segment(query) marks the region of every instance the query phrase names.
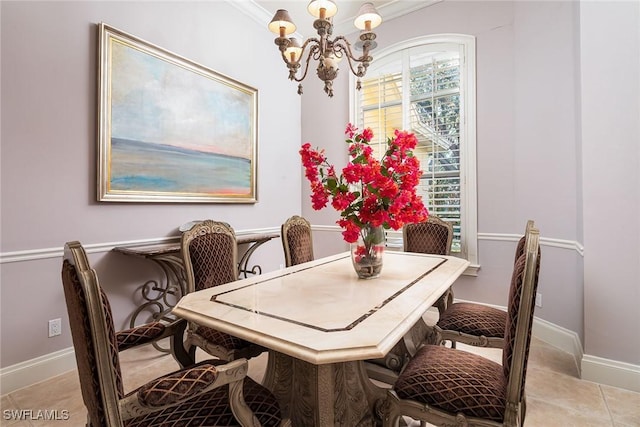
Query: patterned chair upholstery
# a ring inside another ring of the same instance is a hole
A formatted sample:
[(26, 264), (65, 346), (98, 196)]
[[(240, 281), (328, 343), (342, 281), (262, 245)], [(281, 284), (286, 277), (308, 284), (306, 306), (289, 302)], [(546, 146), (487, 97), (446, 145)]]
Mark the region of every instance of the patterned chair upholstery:
[[(182, 342), (182, 338), (186, 326), (186, 322), (182, 320), (176, 320), (172, 322), (167, 323), (156, 321), (115, 332), (118, 351), (123, 351), (143, 345), (153, 343), (168, 338), (170, 342), (170, 351), (175, 360), (183, 367), (193, 364), (193, 361), (185, 350)], [(76, 250), (78, 259), (83, 269), (88, 270), (91, 268), (87, 255), (83, 247), (79, 245)]]
[[(181, 243), (181, 251), (185, 272), (187, 293), (209, 288), (234, 281), (238, 279), (237, 246), (235, 232), (228, 223), (206, 220), (196, 224), (189, 230), (183, 233)], [(240, 358), (250, 358), (261, 354), (265, 348), (217, 330), (189, 322), (185, 345), (189, 350), (190, 355), (194, 358), (196, 347), (200, 347), (208, 353), (223, 360), (228, 361)]]
[[(403, 227), (403, 251), (408, 252), (443, 255), (450, 255), (453, 236), (453, 227), (451, 223), (446, 222), (434, 215), (430, 215), (426, 221), (419, 223), (408, 224)], [(441, 315), (453, 301), (453, 292), (450, 287), (436, 302), (435, 304), (438, 309)]]
[[(451, 341), (452, 347), (456, 347), (456, 342), (482, 347), (503, 348), (505, 327), (507, 319), (507, 313), (503, 310), (476, 303), (454, 303), (449, 305), (445, 311), (440, 313), (440, 317), (434, 328), (430, 343), (439, 344), (445, 341)], [(525, 230), (525, 234), (519, 241), (516, 248), (514, 260), (514, 265), (525, 251), (525, 244), (528, 233), (534, 225), (534, 221), (528, 220)]]
[(97, 427), (142, 426), (199, 426), (206, 425), (227, 426), (250, 425), (277, 426), (283, 424), (280, 408), (275, 398), (269, 391), (246, 376), (248, 364), (244, 359), (226, 363), (218, 360), (204, 361), (191, 367), (173, 372), (152, 381), (132, 391), (125, 395), (119, 360), (119, 346), (109, 302), (99, 283), (95, 270), (89, 268), (85, 252), (80, 242), (68, 242), (65, 247), (62, 271), (62, 280), (79, 375), (82, 397), (88, 413), (86, 426)]
[[(428, 341), (432, 341), (435, 335), (431, 326), (420, 320), (404, 338), (391, 349), (384, 358), (367, 361), (367, 372), (370, 378), (390, 384), (395, 382), (399, 373), (416, 352), (418, 347)], [(443, 255), (449, 255), (453, 236), (453, 228), (451, 224), (431, 214), (425, 222), (408, 224), (403, 227), (403, 251), (408, 252)], [(435, 303), (435, 304), (441, 314), (451, 302), (453, 298), (453, 293), (450, 287)]]
[(539, 231), (533, 227), (528, 234), (525, 253), (519, 257), (514, 266), (510, 289), (504, 340), (502, 365), (468, 352), (436, 345), (426, 345), (419, 349), (399, 377), (393, 388), (388, 391), (387, 398), (380, 408), (383, 419), (383, 426), (397, 426), (402, 415), (420, 420), (422, 424), (473, 426), (522, 426), (526, 415), (525, 383), (533, 317), (540, 264)]
[(296, 265), (314, 260), (311, 225), (308, 219), (295, 215), (285, 221), (281, 227), (281, 236), (284, 252), (286, 267)]

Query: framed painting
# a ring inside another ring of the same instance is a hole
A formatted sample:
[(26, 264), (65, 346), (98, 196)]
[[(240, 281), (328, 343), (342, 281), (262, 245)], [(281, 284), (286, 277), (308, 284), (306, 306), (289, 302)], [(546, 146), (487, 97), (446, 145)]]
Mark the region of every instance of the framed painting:
[(99, 27), (98, 163), (97, 184), (98, 201), (131, 202), (234, 203), (255, 203), (257, 199), (257, 90), (233, 79), (102, 23)]

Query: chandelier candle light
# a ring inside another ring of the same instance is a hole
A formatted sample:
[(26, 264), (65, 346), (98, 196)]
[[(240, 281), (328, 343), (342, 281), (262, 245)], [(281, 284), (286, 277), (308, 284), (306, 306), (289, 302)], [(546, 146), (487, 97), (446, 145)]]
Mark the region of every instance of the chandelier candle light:
[[(359, 91), (361, 87), (360, 78), (364, 77), (368, 67), (373, 59), (370, 55), (370, 51), (378, 45), (375, 41), (376, 35), (372, 30), (382, 22), (382, 18), (371, 3), (363, 3), (354, 22), (355, 27), (361, 30), (359, 40), (354, 47), (362, 50), (362, 54), (359, 58), (352, 53), (351, 45), (345, 37), (340, 35), (332, 39), (333, 27), (332, 18), (337, 12), (337, 5), (332, 0), (312, 0), (307, 7), (310, 14), (316, 18), (313, 25), (320, 38), (309, 38), (301, 46), (297, 39), (286, 37), (296, 31), (296, 27), (286, 10), (282, 9), (278, 10), (267, 27), (278, 36), (275, 40), (289, 71), (289, 79), (301, 82), (306, 77), (311, 59), (319, 61), (317, 68), (317, 75), (324, 83), (324, 90), (329, 97), (333, 96), (332, 84), (337, 75), (338, 69), (338, 63), (342, 58), (346, 57), (351, 72), (358, 78), (356, 87)], [(308, 50), (304, 65), (302, 75), (298, 76), (303, 57)], [(302, 83), (298, 84), (298, 94), (302, 94)]]
[(323, 150), (312, 149), (309, 143), (302, 144), (300, 152), (306, 178), (310, 181), (312, 206), (316, 211), (325, 207), (331, 202), (332, 207), (341, 213), (341, 218), (337, 222), (343, 229), (342, 235), (345, 241), (351, 244), (352, 261), (359, 278), (374, 278), (379, 276), (382, 268), (382, 258), (384, 251), (384, 228), (398, 230), (408, 223), (424, 222), (428, 216), (428, 212), (416, 190), (422, 172), (418, 160), (412, 152), (417, 143), (416, 135), (403, 131), (395, 130), (394, 137), (387, 139), (387, 149), (382, 160), (377, 160), (369, 143), (373, 137), (373, 132), (368, 128), (360, 132), (349, 123), (345, 132), (351, 161), (342, 170), (342, 174), (337, 175), (334, 166), (328, 163)]

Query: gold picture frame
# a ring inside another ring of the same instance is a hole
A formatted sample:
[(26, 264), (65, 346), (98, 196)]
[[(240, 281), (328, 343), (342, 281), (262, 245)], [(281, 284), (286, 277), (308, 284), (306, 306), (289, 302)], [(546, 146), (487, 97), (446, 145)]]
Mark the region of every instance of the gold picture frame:
[(257, 203), (257, 89), (105, 24), (99, 23), (98, 158), (97, 189), (99, 201), (108, 202), (245, 203)]

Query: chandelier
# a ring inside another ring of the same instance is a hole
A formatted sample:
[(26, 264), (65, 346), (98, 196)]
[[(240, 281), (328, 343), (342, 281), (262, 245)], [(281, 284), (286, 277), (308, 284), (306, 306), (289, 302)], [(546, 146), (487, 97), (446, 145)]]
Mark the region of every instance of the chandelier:
[[(298, 94), (303, 94), (301, 83), (307, 75), (311, 59), (318, 61), (316, 71), (318, 76), (324, 83), (324, 90), (329, 97), (333, 96), (332, 84), (338, 73), (338, 63), (346, 57), (350, 70), (357, 78), (356, 89), (361, 90), (361, 79), (366, 73), (368, 67), (373, 59), (370, 55), (370, 51), (378, 45), (375, 41), (376, 35), (372, 30), (382, 22), (382, 18), (371, 3), (363, 3), (354, 22), (355, 27), (361, 30), (359, 40), (354, 47), (362, 51), (362, 55), (358, 57), (354, 55), (349, 41), (343, 36), (339, 35), (332, 39), (333, 28), (332, 17), (337, 13), (337, 5), (331, 0), (312, 0), (307, 7), (310, 14), (316, 18), (313, 24), (319, 37), (308, 38), (301, 46), (298, 39), (286, 37), (297, 30), (289, 15), (288, 11), (281, 9), (276, 12), (268, 27), (272, 32), (278, 35), (275, 42), (289, 71), (289, 79), (298, 82)], [(303, 67), (302, 65), (304, 53), (307, 53)], [(298, 74), (302, 67), (301, 76)]]

